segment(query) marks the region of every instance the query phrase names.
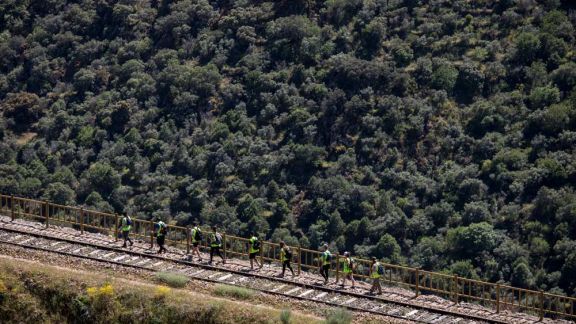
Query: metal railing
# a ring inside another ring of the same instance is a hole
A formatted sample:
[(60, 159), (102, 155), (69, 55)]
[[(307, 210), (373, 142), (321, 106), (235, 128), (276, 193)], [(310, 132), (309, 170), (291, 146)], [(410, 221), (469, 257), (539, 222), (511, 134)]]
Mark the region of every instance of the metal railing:
[[(416, 297), (423, 293), (435, 294), (451, 300), (457, 303), (461, 301), (475, 302), (493, 308), (497, 313), (503, 310), (522, 311), (538, 315), (541, 320), (544, 316), (555, 317), (576, 318), (575, 310), (576, 298), (465, 278), (447, 274), (427, 271), (416, 268), (384, 263), (385, 273), (381, 278), (382, 282), (407, 288), (414, 293)], [(70, 225), (83, 233), (87, 231), (102, 233), (119, 239), (120, 215), (60, 205), (48, 202), (0, 194), (0, 213), (10, 216), (12, 221), (18, 218), (29, 219), (42, 222), (46, 225)], [(297, 264), (298, 275), (302, 271), (315, 272), (320, 264), (320, 251), (291, 246), (293, 259)], [(249, 239), (223, 233), (223, 249), (224, 257), (248, 258)], [(190, 252), (191, 244), (190, 229), (186, 227), (168, 225), (167, 243)], [(134, 217), (132, 221), (132, 235), (143, 240), (149, 240), (152, 248), (154, 244), (154, 225), (152, 221), (138, 219)], [(262, 241), (260, 251), (260, 258), (269, 262), (279, 261), (280, 244), (267, 241)], [(353, 277), (358, 280), (368, 280), (371, 262), (367, 259), (355, 258), (356, 266)], [(342, 271), (344, 257), (336, 254), (331, 261), (331, 271), (339, 281)], [(200, 249), (208, 249), (207, 241), (203, 240), (200, 245)], [(210, 232), (205, 228), (205, 234)]]

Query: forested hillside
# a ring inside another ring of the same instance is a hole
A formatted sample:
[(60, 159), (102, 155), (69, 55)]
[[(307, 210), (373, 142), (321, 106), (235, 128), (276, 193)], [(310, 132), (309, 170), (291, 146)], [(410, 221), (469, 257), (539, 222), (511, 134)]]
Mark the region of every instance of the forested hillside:
[(337, 250), (382, 257), (393, 262), (536, 289), (576, 294), (576, 48), (575, 44), (576, 6), (572, 1), (546, 0), (325, 0), (98, 0), (1, 1), (0, 7), (0, 193), (41, 198), (63, 204), (79, 204), (103, 211), (128, 212), (147, 219), (158, 217), (183, 226), (198, 218), (204, 223), (221, 224), (227, 232), (245, 235), (253, 227), (269, 238), (314, 248), (327, 241)]

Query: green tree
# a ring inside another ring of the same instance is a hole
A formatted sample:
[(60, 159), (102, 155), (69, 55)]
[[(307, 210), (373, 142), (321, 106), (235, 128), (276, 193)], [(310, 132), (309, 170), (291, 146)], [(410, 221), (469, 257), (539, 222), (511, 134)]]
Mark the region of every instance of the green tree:
[(64, 205), (70, 205), (74, 204), (76, 197), (75, 192), (69, 187), (62, 183), (56, 182), (48, 185), (48, 186), (44, 192), (42, 198), (49, 201), (53, 203)]
[(533, 287), (534, 283), (534, 277), (528, 266), (524, 262), (520, 262), (514, 266), (511, 281), (513, 285), (518, 287), (529, 288)]
[(7, 98), (0, 104), (0, 110), (2, 110), (4, 117), (11, 121), (9, 125), (15, 132), (22, 132), (28, 130), (31, 125), (40, 119), (44, 112), (42, 100), (34, 93), (21, 92), (19, 93), (15, 93), (9, 94)]
[(94, 189), (104, 197), (109, 196), (115, 188), (116, 189), (120, 184), (121, 180), (120, 176), (117, 171), (112, 168), (109, 164), (102, 162), (98, 162), (91, 165), (89, 169), (83, 174), (83, 178), (87, 180), (90, 187)]
[(401, 249), (395, 238), (389, 234), (384, 234), (379, 240), (373, 252), (376, 257), (380, 258), (384, 258), (391, 261), (396, 263), (401, 260)]
[(494, 231), (493, 226), (485, 222), (475, 223), (468, 226), (459, 227), (448, 230), (446, 239), (449, 245), (456, 255), (467, 257), (475, 257), (482, 253), (486, 252), (490, 253), (499, 243), (501, 239), (497, 232)]
[(475, 268), (470, 260), (460, 260), (462, 261), (457, 261), (451, 264), (449, 269), (450, 273), (458, 275), (459, 277), (471, 279), (479, 279), (476, 268)]
[(528, 98), (531, 107), (536, 109), (540, 109), (559, 102), (560, 100), (560, 93), (557, 87), (550, 86), (546, 86), (544, 87), (538, 87), (533, 89), (530, 94)]
[(523, 32), (518, 35), (515, 40), (516, 48), (515, 59), (519, 62), (523, 64), (529, 64), (535, 60), (540, 49), (541, 44), (539, 38), (535, 34), (528, 32)]
[(451, 93), (456, 83), (458, 76), (458, 70), (454, 67), (448, 64), (443, 64), (434, 70), (432, 74), (431, 82), (431, 86), (436, 89), (441, 89)]

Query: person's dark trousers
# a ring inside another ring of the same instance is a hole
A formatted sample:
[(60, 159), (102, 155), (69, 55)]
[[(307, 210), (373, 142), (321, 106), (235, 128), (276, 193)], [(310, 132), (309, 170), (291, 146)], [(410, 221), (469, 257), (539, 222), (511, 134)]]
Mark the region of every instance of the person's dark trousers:
[(321, 269), (320, 273), (325, 280), (328, 281), (329, 275), (329, 271), (330, 265), (323, 265)]
[(285, 260), (282, 265), (282, 276), (284, 275), (285, 271), (286, 267), (287, 268), (291, 271), (292, 275), (294, 275), (294, 272), (292, 268), (289, 260)]
[(165, 252), (167, 251), (165, 247), (164, 248), (165, 236), (157, 236), (157, 244), (158, 244), (160, 248), (158, 252), (159, 253)]
[(124, 241), (123, 247), (125, 247), (127, 246), (127, 242), (130, 242), (131, 247), (133, 244), (132, 240), (129, 237), (129, 233), (131, 232), (127, 231), (122, 231), (122, 234)]
[(224, 259), (220, 251), (220, 247), (210, 247), (210, 261), (208, 262), (212, 263), (213, 258), (214, 254), (218, 255), (223, 261)]

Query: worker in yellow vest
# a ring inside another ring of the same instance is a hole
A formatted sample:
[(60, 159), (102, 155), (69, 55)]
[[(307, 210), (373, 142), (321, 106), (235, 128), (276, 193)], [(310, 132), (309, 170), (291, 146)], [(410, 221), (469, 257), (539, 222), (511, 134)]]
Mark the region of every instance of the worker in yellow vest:
[(351, 280), (353, 289), (355, 286), (355, 281), (353, 272), (356, 264), (354, 259), (351, 257), (349, 252), (345, 252), (343, 260), (342, 259), (343, 278), (341, 286), (344, 287), (345, 285), (346, 279), (347, 279)]
[(122, 236), (124, 241), (123, 245), (123, 249), (127, 247), (127, 242), (129, 242), (130, 243), (130, 247), (132, 247), (133, 243), (129, 236), (131, 230), (132, 222), (131, 218), (126, 214), (124, 214), (121, 220), (121, 227), (120, 225)]
[(167, 252), (167, 250), (164, 245), (165, 243), (165, 239), (167, 234), (168, 228), (166, 224), (161, 220), (159, 220), (155, 225), (156, 230), (155, 234), (157, 243), (160, 247), (158, 253), (159, 254), (164, 253), (162, 252)]
[(257, 257), (260, 253), (261, 243), (256, 233), (252, 232), (251, 238), (249, 240), (249, 257), (251, 270), (254, 270), (254, 262), (261, 268), (263, 267), (263, 263), (262, 260), (258, 261)]
[(324, 244), (322, 248), (323, 251), (320, 256), (320, 262), (319, 271), (321, 275), (324, 279), (324, 284), (328, 284), (329, 274), (329, 272), (331, 264), (332, 256), (328, 248), (328, 244)]
[(384, 275), (385, 270), (383, 265), (378, 261), (377, 261), (376, 257), (372, 257), (371, 259), (370, 274), (370, 278), (372, 278), (372, 286), (370, 290), (370, 293), (375, 293), (377, 289), (379, 295), (383, 294), (382, 293), (382, 289), (380, 283), (380, 277)]
[(192, 259), (195, 254), (199, 257), (198, 261), (202, 261), (202, 258), (199, 249), (199, 244), (201, 243), (202, 239), (202, 232), (199, 226), (199, 222), (194, 222), (194, 226), (190, 231), (190, 236), (192, 247), (192, 255), (190, 260), (193, 260)]
[(222, 246), (222, 235), (217, 231), (217, 227), (216, 226), (212, 226), (212, 228), (213, 232), (211, 233), (209, 237), (210, 251), (210, 257), (209, 264), (211, 265), (212, 263), (214, 254), (218, 255), (222, 260), (222, 263), (225, 264), (225, 259), (221, 253), (220, 250)]

